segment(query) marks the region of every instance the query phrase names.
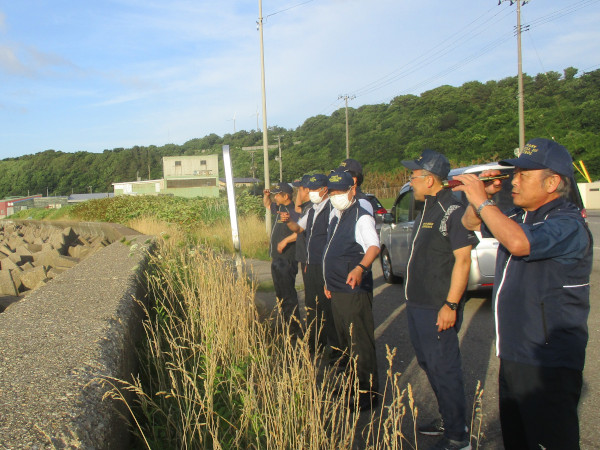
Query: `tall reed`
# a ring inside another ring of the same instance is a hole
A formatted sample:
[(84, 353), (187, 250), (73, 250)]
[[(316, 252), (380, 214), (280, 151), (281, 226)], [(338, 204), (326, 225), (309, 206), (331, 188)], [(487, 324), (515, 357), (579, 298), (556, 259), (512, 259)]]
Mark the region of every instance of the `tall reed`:
[[(354, 448), (385, 449), (417, 448), (416, 438), (412, 438), (418, 412), (410, 387), (400, 388), (400, 375), (391, 370), (395, 349), (387, 349), (388, 369), (380, 408), (368, 413), (356, 413), (356, 398), (346, 394), (358, 389), (354, 374), (356, 361), (352, 357), (349, 370), (340, 372), (322, 362), (320, 352), (312, 352), (305, 340), (293, 338), (287, 323), (276, 328), (269, 322), (259, 321), (254, 301), (256, 286), (243, 276), (238, 276), (229, 257), (179, 235), (163, 233), (156, 250), (150, 257), (146, 278), (148, 298), (141, 302), (147, 317), (144, 323), (146, 337), (140, 349), (140, 373), (132, 383), (116, 380), (105, 380), (114, 387), (107, 395), (127, 402), (132, 414), (131, 423), (140, 440), (147, 448), (158, 449), (245, 448), (268, 449), (349, 449)], [(408, 435), (403, 432), (403, 425), (409, 428)]]

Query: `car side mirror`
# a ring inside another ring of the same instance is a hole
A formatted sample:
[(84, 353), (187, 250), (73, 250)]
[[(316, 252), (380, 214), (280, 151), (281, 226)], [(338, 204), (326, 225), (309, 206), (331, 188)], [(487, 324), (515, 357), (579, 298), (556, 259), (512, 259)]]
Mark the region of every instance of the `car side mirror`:
[(394, 221), (393, 217), (391, 213), (387, 213), (383, 215), (383, 223), (386, 224), (393, 224), (394, 222)]

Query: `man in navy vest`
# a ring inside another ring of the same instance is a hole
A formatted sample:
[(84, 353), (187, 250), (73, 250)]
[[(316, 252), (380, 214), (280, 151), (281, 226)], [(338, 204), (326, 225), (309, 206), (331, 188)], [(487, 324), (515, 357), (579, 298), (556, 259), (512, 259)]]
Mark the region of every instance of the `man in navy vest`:
[[(582, 378), (588, 334), (589, 295), (593, 245), (592, 237), (579, 209), (568, 200), (569, 189), (578, 189), (574, 184), (572, 159), (566, 148), (551, 140), (536, 138), (529, 141), (518, 158), (505, 160), (499, 163), (516, 167), (512, 183), (512, 195), (515, 208), (505, 215), (490, 198), (503, 187), (498, 179), (486, 186), (473, 174), (454, 177), (464, 184), (454, 189), (464, 191), (470, 204), (462, 219), (467, 228), (481, 231), (483, 236), (494, 236), (499, 242), (493, 295), (495, 312), (497, 354), (500, 358), (499, 387), (500, 416), (504, 445), (508, 449), (579, 449), (579, 430), (577, 408), (582, 386)], [(484, 171), (481, 176), (498, 175), (499, 171)]]
[[(293, 233), (281, 219), (281, 214), (286, 212), (292, 220), (297, 221), (299, 216), (294, 207), (292, 200), (293, 188), (287, 183), (280, 183), (272, 189), (264, 191), (263, 201), (264, 207), (269, 208), (275, 217), (271, 233), (270, 254), (272, 259), (271, 268), (273, 282), (277, 299), (281, 302), (281, 307), (283, 318), (289, 325), (290, 332), (295, 336), (301, 335), (301, 330), (297, 292), (295, 288), (295, 281), (298, 269), (298, 264), (296, 260), (295, 242), (297, 237), (296, 233)], [(269, 194), (273, 194), (273, 203)]]
[(328, 240), (323, 257), (323, 270), (325, 282), (325, 295), (330, 299), (340, 348), (349, 355), (357, 358), (358, 396), (352, 404), (357, 404), (360, 410), (369, 409), (378, 403), (379, 384), (375, 349), (374, 326), (372, 311), (373, 289), (372, 264), (379, 254), (380, 246), (374, 219), (368, 212), (361, 207), (355, 197), (354, 181), (348, 172), (334, 172), (329, 175), (327, 185), (330, 201), (334, 208), (331, 213), (328, 229)]
[(429, 424), (419, 426), (418, 432), (428, 435), (444, 435), (433, 449), (471, 449), (466, 423), (466, 403), (458, 335), (462, 319), (463, 300), (470, 272), (472, 247), (478, 242), (473, 232), (466, 229), (461, 222), (464, 208), (449, 190), (443, 188), (442, 182), (447, 178), (451, 165), (445, 156), (427, 148), (417, 160), (401, 161), (404, 166), (412, 170), (411, 183), (416, 201), (424, 201), (423, 209), (416, 218), (413, 228), (405, 281), (405, 292), (409, 333), (419, 365), (425, 372), (436, 396), (441, 420), (437, 418)]
[[(331, 301), (325, 297), (322, 260), (325, 247), (327, 243), (327, 232), (330, 213), (332, 208), (328, 198), (327, 181), (327, 176), (322, 174), (309, 175), (306, 184), (312, 206), (305, 215), (301, 216), (297, 223), (292, 221), (288, 222), (288, 227), (294, 232), (299, 233), (305, 232), (306, 247), (305, 252), (307, 260), (304, 277), (305, 283), (305, 300), (307, 319), (307, 328), (309, 332), (309, 346), (312, 352), (318, 347), (324, 349), (329, 346), (330, 360), (337, 361), (340, 357), (338, 341), (331, 309)], [(288, 218), (282, 214), (282, 220)]]

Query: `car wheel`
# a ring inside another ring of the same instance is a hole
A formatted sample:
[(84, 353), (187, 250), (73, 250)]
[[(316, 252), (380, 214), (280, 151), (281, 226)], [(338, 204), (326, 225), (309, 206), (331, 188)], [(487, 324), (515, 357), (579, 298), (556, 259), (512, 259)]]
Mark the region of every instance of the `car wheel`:
[(380, 256), (381, 265), (384, 279), (388, 283), (393, 284), (401, 282), (401, 278), (393, 274), (392, 270), (391, 261), (388, 250), (384, 248)]

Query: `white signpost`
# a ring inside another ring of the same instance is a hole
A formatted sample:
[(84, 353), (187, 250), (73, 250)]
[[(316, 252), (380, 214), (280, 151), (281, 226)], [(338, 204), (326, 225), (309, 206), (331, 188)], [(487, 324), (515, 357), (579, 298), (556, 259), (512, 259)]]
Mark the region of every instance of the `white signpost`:
[(234, 188), (234, 183), (233, 179), (229, 145), (223, 145), (222, 149), (223, 151), (223, 158), (228, 202), (233, 244), (235, 255), (235, 261), (238, 275), (242, 276), (242, 267), (241, 248), (238, 227)]

